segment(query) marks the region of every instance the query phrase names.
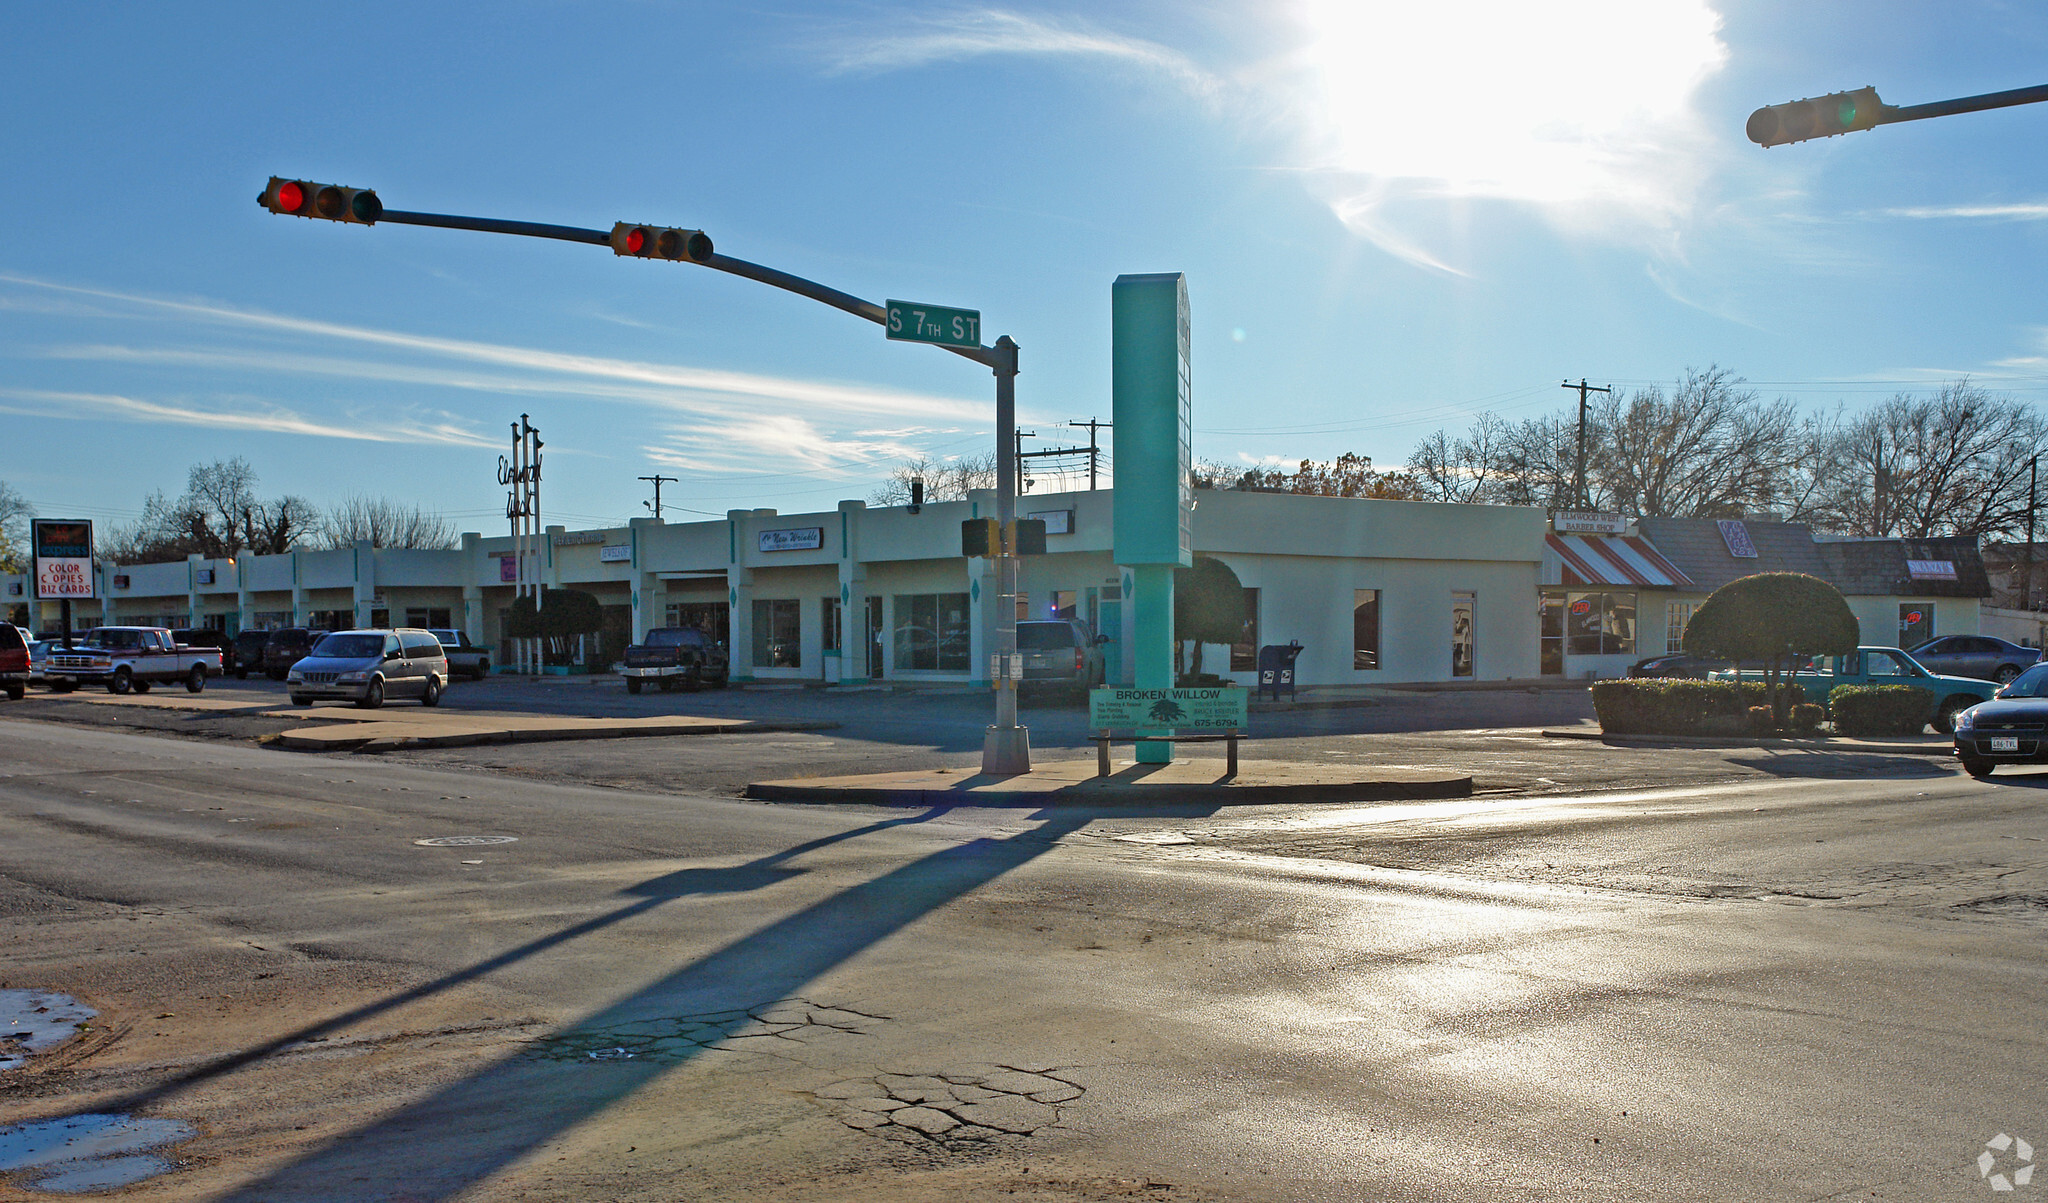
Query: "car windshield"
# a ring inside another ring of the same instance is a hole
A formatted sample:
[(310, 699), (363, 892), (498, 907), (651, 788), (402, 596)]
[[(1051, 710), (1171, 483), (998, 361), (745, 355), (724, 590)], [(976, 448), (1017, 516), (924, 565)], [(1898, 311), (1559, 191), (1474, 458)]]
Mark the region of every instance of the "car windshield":
[(2048, 696), (2048, 664), (2038, 664), (2026, 670), (1996, 693), (1998, 698), (2035, 698)]
[(339, 659), (361, 659), (379, 657), (383, 654), (384, 636), (375, 634), (336, 634), (325, 637), (312, 651), (317, 657)]
[(1075, 647), (1076, 643), (1072, 628), (1064, 623), (1036, 622), (1019, 623), (1016, 628), (1017, 646), (1020, 651), (1035, 651), (1052, 650)]
[(112, 649), (133, 649), (141, 646), (141, 632), (135, 630), (103, 629), (94, 630), (86, 641), (89, 645)]
[(687, 629), (667, 628), (648, 631), (645, 646), (665, 648), (688, 646), (694, 642), (694, 632)]

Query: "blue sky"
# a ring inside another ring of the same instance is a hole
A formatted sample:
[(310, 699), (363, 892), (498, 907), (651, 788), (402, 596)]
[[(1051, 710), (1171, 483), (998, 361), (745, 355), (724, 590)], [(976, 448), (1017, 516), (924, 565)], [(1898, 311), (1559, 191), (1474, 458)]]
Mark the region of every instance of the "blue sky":
[(0, 473), (48, 515), (132, 519), (149, 488), (178, 492), (192, 462), (243, 454), (273, 492), (329, 503), (356, 492), (412, 500), (489, 534), (504, 528), (495, 459), (521, 412), (545, 432), (547, 520), (579, 526), (643, 514), (644, 475), (669, 474), (670, 519), (740, 507), (818, 508), (868, 493), (905, 454), (955, 455), (992, 447), (992, 381), (984, 369), (802, 299), (697, 267), (618, 260), (599, 247), (387, 225), (369, 229), (267, 215), (254, 200), (271, 173), (377, 188), (387, 207), (604, 227), (622, 219), (704, 228), (723, 251), (862, 295), (969, 307), (1022, 344), (1021, 423), (1042, 433), (1109, 411), (1108, 289), (1119, 272), (1187, 272), (1193, 308), (1196, 454), (1218, 460), (1329, 458), (1348, 449), (1396, 466), (1430, 430), (1563, 406), (1562, 378), (1636, 387), (1716, 362), (1805, 405), (1855, 405), (1962, 374), (2029, 400), (2048, 394), (2048, 105), (1945, 118), (1763, 152), (1741, 135), (1755, 106), (1870, 84), (1895, 105), (2043, 83), (2048, 9), (2012, 3), (1880, 4), (1603, 0), (1585, 3), (665, 4), (477, 5), (12, 5), (0, 10), (0, 163)]

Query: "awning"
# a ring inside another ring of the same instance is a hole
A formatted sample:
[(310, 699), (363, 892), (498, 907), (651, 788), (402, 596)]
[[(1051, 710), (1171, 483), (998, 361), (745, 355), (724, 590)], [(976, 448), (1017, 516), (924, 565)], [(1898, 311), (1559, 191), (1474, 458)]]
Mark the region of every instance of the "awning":
[(1546, 544), (1562, 563), (1562, 585), (1580, 587), (1603, 586), (1689, 587), (1694, 583), (1641, 536), (1608, 536), (1547, 533)]

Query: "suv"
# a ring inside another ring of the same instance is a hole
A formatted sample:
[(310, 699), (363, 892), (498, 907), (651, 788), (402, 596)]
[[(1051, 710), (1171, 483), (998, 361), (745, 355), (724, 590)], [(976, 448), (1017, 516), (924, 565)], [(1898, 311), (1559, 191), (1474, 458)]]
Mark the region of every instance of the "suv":
[(1016, 624), (1016, 647), (1024, 662), (1020, 688), (1041, 687), (1062, 687), (1084, 691), (1103, 682), (1105, 673), (1105, 658), (1101, 648), (1109, 638), (1093, 635), (1085, 624), (1076, 619), (1023, 620)]
[(25, 695), (30, 673), (30, 654), (28, 640), (20, 629), (10, 624), (0, 623), (0, 686), (10, 700), (21, 700)]
[(225, 673), (237, 671), (237, 646), (235, 640), (222, 630), (207, 628), (183, 628), (172, 630), (174, 643), (182, 646), (215, 648), (221, 651), (221, 671)]
[(293, 663), (309, 654), (312, 648), (327, 632), (316, 629), (288, 627), (270, 631), (266, 639), (262, 661), (266, 673), (273, 680), (284, 681)]
[(729, 678), (729, 662), (725, 649), (701, 630), (691, 627), (667, 627), (649, 630), (641, 643), (630, 646), (624, 651), (622, 672), (628, 693), (638, 694), (648, 681), (653, 681), (665, 692), (681, 686), (690, 692), (705, 686), (724, 688)]
[(437, 706), (448, 678), (448, 661), (439, 642), (427, 630), (404, 628), (393, 630), (365, 629), (326, 634), (309, 653), (292, 664), (286, 675), (292, 704), (304, 706), (321, 699), (348, 700), (363, 708), (379, 708), (387, 698), (415, 698), (427, 707)]
[(251, 671), (263, 671), (266, 667), (264, 653), (270, 632), (259, 628), (241, 630), (235, 637), (233, 643), (235, 654), (232, 668), (223, 671), (232, 671), (238, 679), (246, 679)]

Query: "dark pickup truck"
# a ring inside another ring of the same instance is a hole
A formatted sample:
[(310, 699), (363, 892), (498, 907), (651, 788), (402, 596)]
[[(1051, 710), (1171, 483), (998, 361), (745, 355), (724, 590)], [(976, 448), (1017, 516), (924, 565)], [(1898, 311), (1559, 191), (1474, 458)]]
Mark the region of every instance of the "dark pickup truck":
[(729, 676), (729, 661), (725, 649), (700, 630), (686, 626), (650, 629), (642, 643), (631, 645), (625, 650), (622, 671), (628, 692), (638, 694), (647, 682), (654, 682), (665, 692), (679, 687), (691, 692), (706, 686), (724, 688)]

